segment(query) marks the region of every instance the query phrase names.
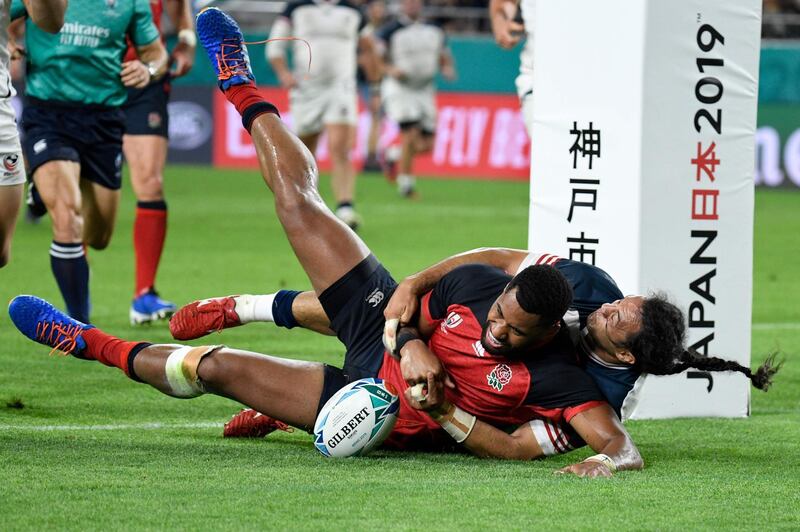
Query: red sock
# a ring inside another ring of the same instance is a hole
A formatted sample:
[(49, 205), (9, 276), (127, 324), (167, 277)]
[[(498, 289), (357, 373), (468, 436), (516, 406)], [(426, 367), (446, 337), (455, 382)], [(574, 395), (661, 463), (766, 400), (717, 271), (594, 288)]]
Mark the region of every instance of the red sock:
[(136, 263), (136, 285), (134, 297), (137, 297), (149, 291), (154, 285), (157, 271), (164, 245), (167, 226), (167, 210), (166, 203), (162, 201), (154, 202), (141, 202), (137, 204), (133, 235)]
[(82, 357), (96, 360), (105, 365), (119, 368), (128, 376), (133, 378), (129, 367), (129, 356), (136, 347), (141, 345), (148, 346), (140, 342), (127, 342), (106, 333), (96, 328), (91, 328), (81, 333), (86, 343), (87, 347), (81, 354)]
[(224, 94), (229, 101), (233, 104), (240, 115), (243, 114), (245, 109), (251, 105), (266, 101), (259, 91), (255, 84), (251, 83), (239, 85), (234, 85), (224, 92)]
[(273, 113), (280, 116), (276, 107), (272, 104), (265, 100), (253, 82), (241, 85), (235, 85), (224, 91), (224, 95), (235, 107), (238, 113), (242, 116), (243, 122), (243, 127), (249, 132), (252, 124), (256, 117), (262, 114), (269, 113)]

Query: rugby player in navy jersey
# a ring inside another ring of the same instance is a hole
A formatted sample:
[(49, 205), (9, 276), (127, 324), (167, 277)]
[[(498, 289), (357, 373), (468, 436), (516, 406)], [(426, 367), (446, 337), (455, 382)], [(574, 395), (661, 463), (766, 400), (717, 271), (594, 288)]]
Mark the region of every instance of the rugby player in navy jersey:
[[(398, 325), (408, 323), (419, 309), (419, 299), (450, 271), (464, 264), (480, 263), (498, 268), (513, 276), (531, 264), (546, 264), (554, 267), (566, 277), (575, 295), (563, 322), (579, 352), (583, 367), (591, 376), (617, 414), (621, 416), (635, 405), (623, 403), (642, 374), (674, 374), (693, 367), (707, 371), (740, 371), (750, 378), (755, 387), (766, 391), (777, 368), (771, 357), (755, 372), (734, 362), (714, 357), (704, 357), (684, 348), (685, 324), (681, 311), (661, 295), (625, 297), (610, 276), (598, 267), (552, 255), (505, 248), (483, 248), (456, 255), (402, 281), (392, 296), (384, 313), (387, 319), (385, 338), (390, 347)], [(212, 331), (256, 321), (271, 321), (288, 328), (299, 326), (330, 334), (329, 322), (314, 293), (283, 290), (275, 294), (231, 296), (195, 302), (181, 309), (170, 324), (174, 337), (185, 340), (198, 337)], [(563, 453), (584, 445), (567, 426), (557, 426), (544, 421), (530, 423), (545, 454)], [(276, 428), (275, 420), (244, 409), (226, 425), (225, 434), (229, 436), (264, 436)]]
[[(403, 392), (397, 423), (386, 445), (404, 448), (453, 448), (453, 439), (480, 456), (515, 459), (537, 458), (544, 454), (526, 422), (541, 419), (568, 423), (598, 454), (562, 470), (582, 476), (610, 476), (616, 469), (641, 469), (643, 462), (635, 445), (589, 377), (575, 363), (575, 351), (560, 321), (573, 296), (567, 280), (555, 267), (533, 265), (512, 278), (498, 270), (482, 266), (466, 266), (443, 277), (424, 300), (416, 332), (404, 327), (395, 346), (399, 360), (383, 349), (384, 305), (397, 285), (358, 236), (327, 208), (316, 190), (317, 168), (311, 153), (282, 123), (275, 107), (263, 99), (255, 85), (242, 36), (234, 21), (216, 8), (208, 8), (197, 17), (197, 32), (218, 74), (220, 89), (241, 115), (256, 148), (264, 180), (274, 194), (276, 214), (327, 315), (331, 317), (331, 327), (347, 347), (343, 370), (318, 363), (280, 359), (220, 346), (187, 346), (125, 341), (73, 319), (35, 296), (19, 296), (10, 303), (9, 313), (17, 328), (30, 339), (81, 358), (120, 368), (129, 378), (149, 384), (167, 395), (189, 399), (207, 392), (228, 397), (294, 426), (311, 429), (321, 405), (347, 382), (364, 377), (381, 377)], [(511, 433), (495, 428), (494, 424), (519, 426)], [(419, 384), (427, 385), (428, 393), (413, 393)], [(441, 367), (445, 367), (454, 382), (449, 386)], [(437, 372), (426, 369), (439, 363)]]

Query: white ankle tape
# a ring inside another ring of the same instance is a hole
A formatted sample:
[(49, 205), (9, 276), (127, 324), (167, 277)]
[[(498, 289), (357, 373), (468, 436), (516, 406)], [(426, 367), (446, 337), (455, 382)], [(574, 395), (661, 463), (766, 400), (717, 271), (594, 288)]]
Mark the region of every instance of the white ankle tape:
[(197, 368), (201, 359), (215, 350), (218, 346), (210, 347), (206, 346), (200, 347), (184, 346), (170, 354), (166, 362), (165, 370), (167, 380), (171, 389), (171, 395), (180, 398), (189, 398), (196, 397), (205, 393), (201, 382), (197, 375)]

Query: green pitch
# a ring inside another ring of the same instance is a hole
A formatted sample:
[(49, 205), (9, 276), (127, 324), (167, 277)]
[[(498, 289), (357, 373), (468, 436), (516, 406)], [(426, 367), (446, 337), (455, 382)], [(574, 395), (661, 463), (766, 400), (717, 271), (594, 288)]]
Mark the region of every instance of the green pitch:
[[(4, 310), (0, 315), (0, 526), (3, 530), (56, 528), (85, 529), (155, 528), (180, 529), (567, 529), (800, 529), (800, 277), (800, 193), (759, 191), (756, 198), (756, 240), (753, 351), (754, 362), (776, 347), (786, 352), (787, 363), (770, 393), (752, 392), (752, 418), (737, 420), (695, 419), (628, 423), (646, 461), (645, 471), (622, 473), (607, 481), (552, 476), (553, 470), (591, 454), (586, 450), (534, 463), (506, 463), (470, 457), (379, 452), (361, 459), (326, 460), (313, 447), (310, 435), (277, 433), (264, 440), (223, 441), (220, 427), (240, 406), (210, 395), (188, 401), (169, 398), (102, 365), (53, 355), (19, 335)], [(164, 297), (182, 304), (196, 298), (309, 286), (275, 219), (270, 194), (255, 172), (228, 172), (196, 167), (170, 167), (166, 175), (171, 225), (157, 285)], [(526, 247), (527, 193), (526, 184), (455, 181), (423, 181), (420, 202), (401, 201), (381, 177), (360, 178), (358, 206), (366, 221), (361, 236), (399, 278), (447, 255), (478, 246)], [(126, 338), (170, 342), (166, 325), (131, 329), (127, 316), (133, 284), (131, 232), (133, 197), (125, 190), (116, 235), (108, 250), (91, 253), (93, 320), (108, 331)], [(21, 293), (33, 293), (63, 305), (48, 264), (49, 221), (36, 226), (19, 223), (11, 265), (0, 271), (0, 301)], [(258, 324), (232, 330), (209, 340), (275, 355), (339, 362), (344, 351), (334, 339)]]

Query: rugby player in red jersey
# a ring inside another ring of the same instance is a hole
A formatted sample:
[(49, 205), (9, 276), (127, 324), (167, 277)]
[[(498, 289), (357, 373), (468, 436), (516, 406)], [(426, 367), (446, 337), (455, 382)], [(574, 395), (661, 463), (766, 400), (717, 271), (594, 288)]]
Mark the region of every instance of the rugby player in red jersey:
[[(162, 14), (165, 9), (177, 32), (177, 43), (170, 53), (168, 74), (159, 79), (154, 79), (143, 88), (128, 88), (128, 98), (122, 109), (125, 114), (125, 133), (123, 137), (123, 152), (130, 171), (131, 183), (137, 201), (133, 233), (135, 260), (135, 288), (129, 315), (132, 326), (167, 318), (176, 310), (176, 305), (160, 298), (155, 289), (155, 278), (165, 242), (167, 227), (167, 208), (163, 188), (163, 175), (167, 157), (169, 125), (168, 104), (172, 80), (188, 73), (194, 62), (196, 39), (194, 32), (190, 0), (150, 0), (150, 6), (155, 24), (163, 41), (163, 31), (161, 25)], [(136, 48), (130, 40), (122, 65), (129, 65), (138, 60)]]
[[(326, 207), (315, 187), (318, 172), (312, 155), (281, 121), (274, 106), (263, 100), (256, 89), (240, 31), (233, 20), (213, 7), (198, 15), (198, 34), (214, 65), (224, 94), (240, 113), (255, 144), (264, 180), (274, 194), (276, 212), (294, 251), (348, 351), (343, 370), (317, 363), (280, 359), (219, 346), (197, 347), (126, 342), (70, 318), (42, 300), (31, 296), (17, 296), (8, 307), (12, 319), (21, 332), (37, 342), (122, 369), (130, 378), (144, 382), (169, 395), (184, 398), (210, 393), (232, 398), (265, 414), (309, 430), (313, 426), (318, 410), (333, 393), (349, 381), (368, 376), (382, 376), (404, 392), (399, 421), (386, 445), (415, 448), (453, 439), (480, 456), (527, 459), (544, 455), (531, 430), (523, 425), (509, 435), (491, 424), (520, 424), (537, 417), (566, 421), (599, 454), (563, 470), (582, 476), (608, 476), (618, 469), (639, 469), (644, 464), (635, 445), (589, 377), (575, 365), (575, 352), (559, 322), (571, 299), (571, 288), (558, 270), (544, 265), (528, 268), (512, 280), (497, 270), (454, 271), (441, 281), (426, 300), (418, 334), (403, 330), (398, 339), (399, 362), (382, 348), (383, 304), (396, 284), (361, 240)], [(447, 388), (443, 370), (428, 369), (439, 360), (427, 347), (437, 348), (454, 381)], [(427, 384), (428, 394), (413, 394), (409, 384)], [(462, 403), (477, 411), (477, 416), (463, 410)], [(461, 319), (451, 316), (457, 308)], [(464, 289), (467, 278), (472, 290)], [(428, 344), (420, 339), (430, 334)]]

